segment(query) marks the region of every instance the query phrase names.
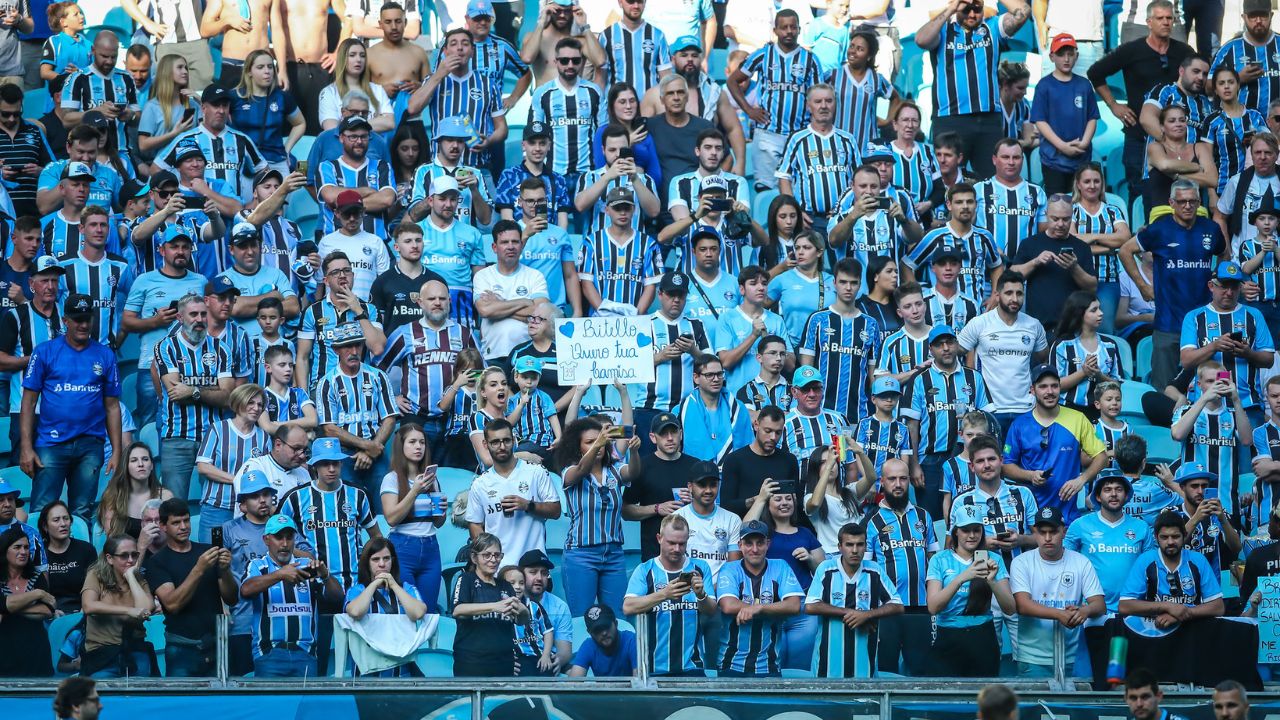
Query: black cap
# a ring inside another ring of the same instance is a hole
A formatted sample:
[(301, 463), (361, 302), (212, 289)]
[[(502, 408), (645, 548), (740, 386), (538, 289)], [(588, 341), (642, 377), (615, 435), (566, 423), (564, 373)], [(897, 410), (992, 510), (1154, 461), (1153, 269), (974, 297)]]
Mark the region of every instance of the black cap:
[(111, 126), (111, 120), (97, 110), (90, 110), (82, 115), (81, 124), (102, 132)]
[(651, 420), (650, 427), (650, 432), (654, 434), (659, 434), (668, 427), (675, 427), (678, 429), (682, 429), (681, 423), (677, 416), (669, 412), (665, 412), (657, 415)]
[(700, 461), (694, 465), (688, 478), (688, 482), (697, 483), (709, 478), (713, 478), (719, 483), (721, 476), (720, 468), (714, 462), (706, 461)]
[(589, 607), (584, 615), (585, 624), (588, 633), (593, 633), (602, 631), (616, 625), (616, 616), (612, 609), (606, 605), (601, 604), (597, 604)]
[(93, 304), (91, 299), (88, 295), (79, 293), (69, 294), (64, 302), (63, 311), (63, 316), (68, 318), (75, 317), (83, 317), (91, 315), (93, 311)]
[(253, 178), (252, 187), (256, 188), (269, 179), (273, 177), (283, 183), (283, 176), (279, 170), (268, 167), (258, 172)]
[(1038, 527), (1042, 525), (1049, 525), (1055, 527), (1061, 527), (1065, 525), (1061, 512), (1058, 508), (1051, 506), (1044, 506), (1037, 511), (1034, 517), (1033, 527)]
[(172, 171), (166, 170), (160, 170), (151, 175), (148, 185), (148, 190), (156, 190), (170, 184), (176, 186), (180, 185), (178, 178)]
[(682, 271), (674, 270), (664, 274), (660, 280), (659, 287), (660, 292), (669, 294), (676, 293), (682, 293), (687, 294), (690, 287), (690, 277)]
[(369, 121), (361, 115), (352, 115), (342, 119), (338, 126), (339, 133), (354, 129), (363, 128), (372, 132), (372, 127)]
[(525, 552), (519, 559), (518, 568), (523, 569), (534, 567), (544, 567), (548, 569), (555, 569), (555, 565), (544, 551), (539, 549), (532, 549)]
[(120, 195), (123, 201), (127, 201), (144, 197), (149, 190), (149, 186), (135, 178), (128, 178), (123, 183)]
[(1032, 384), (1037, 383), (1043, 377), (1047, 375), (1051, 375), (1060, 380), (1061, 375), (1053, 364), (1047, 363), (1041, 363), (1033, 368), (1032, 375)]
[(228, 103), (232, 102), (232, 96), (229, 90), (223, 87), (216, 85), (209, 85), (203, 92), (201, 98), (202, 104), (215, 104)]
[(527, 141), (540, 138), (547, 139), (551, 139), (551, 133), (550, 129), (546, 123), (540, 120), (534, 120), (526, 125), (523, 132), (523, 140)]
[(944, 244), (937, 249), (933, 254), (931, 260), (932, 263), (940, 263), (946, 260), (951, 260), (957, 262), (963, 262), (962, 252), (958, 246), (951, 244)]
[(1126, 476), (1112, 470), (1111, 474), (1102, 475), (1094, 480), (1092, 488), (1091, 496), (1096, 502), (1102, 488), (1107, 484), (1117, 482), (1123, 484), (1126, 494), (1126, 498), (1131, 497), (1133, 490), (1131, 480)]

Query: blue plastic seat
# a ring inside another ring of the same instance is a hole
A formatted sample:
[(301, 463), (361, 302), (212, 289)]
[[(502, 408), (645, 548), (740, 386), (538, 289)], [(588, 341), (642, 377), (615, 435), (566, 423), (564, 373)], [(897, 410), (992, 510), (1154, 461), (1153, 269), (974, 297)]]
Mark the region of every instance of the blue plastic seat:
[(1143, 395), (1154, 390), (1150, 385), (1134, 380), (1124, 380), (1122, 384), (1122, 403), (1121, 416), (1129, 420), (1132, 425), (1135, 420), (1141, 420), (1141, 424), (1147, 424), (1146, 415), (1142, 406), (1141, 399)]
[(453, 654), (451, 649), (438, 648), (440, 649), (426, 649), (419, 652), (415, 662), (425, 677), (453, 677)]
[(135, 439), (147, 445), (154, 456), (158, 456), (160, 451), (160, 447), (157, 429), (155, 423), (149, 423), (135, 432)]
[(1114, 205), (1122, 211), (1125, 221), (1128, 225), (1130, 209), (1127, 202), (1117, 194), (1109, 192), (1105, 194), (1106, 202)]
[(1148, 336), (1139, 341), (1136, 348), (1135, 361), (1135, 372), (1134, 379), (1144, 382), (1148, 382), (1151, 374), (1152, 364), (1153, 340), (1151, 336)]
[(1137, 433), (1147, 441), (1148, 446), (1147, 455), (1150, 462), (1173, 462), (1181, 457), (1182, 451), (1181, 444), (1173, 439), (1168, 428), (1152, 427), (1137, 428)]
[(752, 219), (766, 229), (768, 226), (768, 211), (770, 206), (773, 201), (780, 193), (776, 190), (767, 190), (756, 193), (752, 203)]
[[(78, 539), (87, 542), (92, 542), (92, 537), (88, 523), (82, 518), (76, 515), (72, 515), (71, 538)], [(41, 512), (31, 512), (27, 521), (27, 524), (33, 527), (37, 527)]]
[(62, 645), (74, 627), (84, 619), (83, 613), (77, 612), (55, 618), (51, 621), (47, 631), (56, 675), (63, 675), (56, 672), (56, 668)]

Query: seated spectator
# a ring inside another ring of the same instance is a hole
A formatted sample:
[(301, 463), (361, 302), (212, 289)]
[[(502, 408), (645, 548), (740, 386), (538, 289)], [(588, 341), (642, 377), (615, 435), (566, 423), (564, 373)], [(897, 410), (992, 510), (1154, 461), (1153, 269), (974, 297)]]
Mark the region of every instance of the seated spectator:
[[(401, 584), (398, 579), (401, 575), (399, 563), (392, 543), (385, 538), (375, 538), (366, 545), (360, 556), (356, 581), (346, 592), (345, 612), (352, 618), (358, 620), (371, 613), (390, 614), (401, 614), (416, 622), (426, 615), (427, 609), (416, 586), (411, 583)], [(421, 672), (413, 662), (375, 674), (380, 677), (421, 677)]]
[(97, 513), (97, 524), (107, 537), (126, 535), (138, 540), (142, 531), (142, 508), (149, 500), (156, 499), (163, 501), (173, 497), (173, 493), (162, 486), (156, 474), (154, 460), (149, 446), (141, 442), (133, 442), (121, 456), (122, 462), (118, 463), (100, 498)]
[[(383, 477), (380, 492), (380, 508), (391, 530), (388, 537), (395, 550), (396, 580), (405, 587), (416, 587), (429, 613), (436, 613), (441, 582), (441, 558), (437, 533), (444, 523), (448, 511), (449, 497), (443, 494), (427, 444), (427, 439), (422, 426), (415, 423), (401, 424), (393, 440), (389, 472)], [(384, 583), (384, 589), (392, 589)]]
[(1224, 606), (1220, 585), (1220, 572), (1210, 564), (1202, 553), (1186, 548), (1187, 533), (1181, 517), (1174, 512), (1164, 512), (1156, 519), (1153, 529), (1157, 547), (1141, 555), (1131, 568), (1119, 601), (1119, 613), (1154, 619), (1156, 628), (1167, 629), (1190, 620), (1223, 616)]
[(635, 674), (637, 665), (636, 635), (633, 631), (619, 629), (614, 612), (608, 606), (597, 604), (588, 609), (584, 616), (587, 631), (589, 636), (577, 650), (567, 673), (568, 677), (585, 677), (589, 671), (595, 677), (629, 677)]
[[(336, 160), (343, 155), (343, 149), (339, 135), (338, 123), (349, 117), (358, 116), (368, 120), (370, 116), (371, 101), (369, 95), (359, 89), (350, 89), (342, 96), (338, 122), (331, 128), (318, 134), (307, 157), (307, 190), (314, 198), (321, 184), (319, 180), (319, 167), (328, 160)], [(372, 165), (377, 166), (379, 160), (391, 161), (391, 156), (387, 142), (378, 133), (370, 134), (367, 153)]]
[(552, 656), (554, 663), (553, 671), (557, 673), (563, 671), (571, 660), (573, 643), (573, 618), (568, 604), (559, 597), (551, 592), (551, 571), (556, 567), (544, 551), (536, 549), (526, 551), (520, 558), (518, 566), (523, 574), (523, 596), (541, 607), (547, 623), (553, 631)]
[(1227, 520), (1236, 527), (1248, 529), (1244, 524), (1249, 514), (1240, 486), (1241, 447), (1251, 447), (1253, 434), (1248, 411), (1242, 405), (1241, 396), (1245, 395), (1232, 380), (1222, 377), (1226, 372), (1223, 365), (1211, 359), (1193, 366), (1200, 396), (1177, 409), (1174, 414), (1171, 437), (1181, 445), (1181, 469), (1193, 465), (1215, 476), (1221, 487), (1219, 502)]
[(196, 469), (203, 482), (202, 498), (199, 512), (201, 521), (199, 541), (211, 543), (211, 531), (234, 518), (235, 495), (234, 476), (247, 460), (269, 454), (272, 438), (257, 424), (265, 407), (265, 395), (261, 386), (254, 383), (246, 383), (231, 391), (227, 404), (231, 417), (218, 421), (207, 429), (196, 459)]
[(20, 495), (20, 491), (9, 484), (6, 480), (0, 479), (0, 531), (15, 527), (21, 528), (30, 540), (36, 567), (46, 565), (44, 546), (39, 533), (37, 529), (17, 519), (17, 511), (25, 504)]
[(54, 597), (58, 614), (68, 614), (80, 611), (81, 607), (80, 591), (83, 586), (89, 568), (97, 559), (97, 552), (89, 542), (71, 536), (73, 520), (66, 502), (57, 499), (45, 507), (37, 522), (38, 529), (44, 542), (47, 561), (46, 575), (48, 583), (48, 590)]
[(154, 601), (147, 581), (140, 577), (139, 552), (136, 541), (128, 536), (114, 536), (107, 539), (97, 560), (88, 573), (82, 593), (82, 606), (86, 621), (84, 652), (81, 658), (81, 675), (100, 678), (143, 677), (158, 675), (154, 649), (145, 639), (143, 624), (153, 613)]
[(530, 621), (531, 613), (511, 584), (496, 575), (504, 555), (501, 542), (497, 536), (483, 531), (472, 538), (469, 549), (470, 561), (452, 589), (453, 618), (458, 621), (453, 650), (454, 663), (453, 672), (454, 677), (511, 677), (516, 675), (515, 642), (515, 624)]
[(928, 610), (935, 617), (936, 627), (931, 653), (934, 675), (960, 677), (991, 677), (999, 674), (1000, 642), (993, 618), (993, 595), (1001, 613), (1012, 614), (1015, 610), (1015, 600), (1010, 591), (1008, 574), (1002, 557), (985, 549), (984, 517), (981, 510), (973, 505), (959, 505), (953, 509), (951, 547), (938, 552), (929, 561), (927, 577)]
[(806, 611), (823, 618), (821, 633), (815, 647), (812, 669), (818, 678), (866, 678), (877, 674), (876, 651), (877, 620), (903, 613), (903, 606), (892, 580), (883, 575), (881, 567), (874, 562), (863, 564), (868, 540), (865, 526), (851, 523), (840, 528), (838, 534), (839, 554), (827, 560), (815, 572), (815, 580), (808, 590)]
[(0, 616), (4, 617), (0, 625), (0, 677), (47, 677), (52, 675), (52, 659), (44, 623), (55, 614), (55, 598), (50, 592), (49, 578), (35, 566), (33, 559), (31, 542), (21, 529), (12, 527), (0, 534), (0, 592)]
[[(478, 466), (476, 472), (484, 472), (495, 464), (483, 429), (491, 422), (500, 419), (512, 423), (507, 414), (509, 391), (505, 372), (501, 367), (489, 366), (484, 369), (477, 382), (476, 405), (468, 421), (468, 434)], [(512, 447), (512, 451), (528, 455), (533, 455)], [(510, 416), (517, 416), (513, 411)]]
[(139, 564), (143, 564), (147, 558), (158, 552), (167, 545), (167, 531), (160, 520), (160, 508), (164, 501), (157, 498), (145, 502), (142, 512), (141, 530), (138, 540), (140, 553)]
[(1123, 378), (1119, 347), (1113, 339), (1100, 335), (1104, 314), (1098, 296), (1091, 292), (1078, 291), (1072, 293), (1065, 299), (1056, 329), (1056, 341), (1051, 352), (1054, 364), (1061, 378), (1060, 389), (1063, 406), (1082, 412), (1092, 423), (1098, 420), (1099, 412), (1092, 404), (1094, 390), (1102, 383), (1110, 382), (1117, 383)]
[(555, 670), (555, 663), (552, 657), (555, 634), (545, 610), (540, 604), (525, 595), (525, 582), (523, 570), (514, 565), (507, 565), (500, 570), (497, 576), (511, 585), (516, 594), (527, 606), (530, 612), (530, 616), (527, 622), (520, 623), (515, 626), (515, 645), (516, 675), (524, 677), (551, 676)]
[(1180, 485), (1183, 502), (1172, 504), (1163, 511), (1174, 512), (1184, 520), (1185, 548), (1201, 553), (1215, 570), (1227, 569), (1224, 559), (1237, 556), (1243, 547), (1236, 523), (1226, 511), (1219, 493), (1220, 478), (1197, 463), (1188, 462), (1180, 466), (1174, 480)]

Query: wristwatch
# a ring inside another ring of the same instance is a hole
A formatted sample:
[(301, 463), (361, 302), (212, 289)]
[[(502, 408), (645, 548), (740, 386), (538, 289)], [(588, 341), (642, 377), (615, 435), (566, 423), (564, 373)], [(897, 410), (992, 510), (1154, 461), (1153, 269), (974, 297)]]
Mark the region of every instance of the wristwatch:
[(354, 320), (358, 322), (364, 320), (368, 320), (370, 316), (366, 310), (362, 310), (362, 312), (354, 317)]
[(202, 395), (201, 389), (198, 387), (194, 387), (192, 394), (193, 399), (199, 401)]

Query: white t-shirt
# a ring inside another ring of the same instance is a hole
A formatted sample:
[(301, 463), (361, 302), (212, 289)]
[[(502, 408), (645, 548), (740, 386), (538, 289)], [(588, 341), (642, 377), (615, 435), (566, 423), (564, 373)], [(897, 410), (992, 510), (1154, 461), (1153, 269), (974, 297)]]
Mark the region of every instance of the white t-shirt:
[[(1144, 299), (1136, 284), (1127, 272), (1121, 272), (1119, 278), (1120, 296), (1129, 298), (1128, 312), (1126, 316), (1131, 317), (1147, 313), (1154, 313), (1155, 309), (1154, 302), (1149, 302)], [(1139, 271), (1145, 281), (1150, 285), (1151, 279), (1140, 266)]]
[(475, 479), (469, 494), (466, 518), (469, 523), (483, 523), (485, 531), (495, 535), (501, 540), (505, 563), (516, 563), (525, 552), (532, 549), (546, 550), (545, 520), (517, 510), (509, 517), (504, 515), (500, 502), (504, 496), (517, 495), (534, 502), (559, 501), (559, 496), (548, 472), (540, 466), (519, 460), (509, 477), (503, 477), (492, 468)]
[(238, 499), (234, 504), (234, 517), (238, 518), (243, 515), (238, 500), (242, 478), (244, 474), (252, 470), (257, 470), (263, 472), (269, 483), (277, 492), (277, 502), (289, 491), (295, 487), (310, 483), (311, 479), (307, 470), (303, 467), (287, 470), (280, 466), (271, 455), (267, 454), (247, 460), (233, 478), (234, 497)]
[[(816, 536), (824, 551), (829, 557), (839, 553), (838, 531), (843, 525), (860, 520), (860, 515), (847, 512), (844, 504), (839, 498), (828, 495), (824, 496), (826, 508), (826, 519), (824, 520), (815, 513), (808, 515), (811, 522), (816, 532)], [(806, 493), (802, 501), (807, 505), (813, 493)]]
[[(486, 291), (491, 291), (503, 300), (507, 301), (541, 297), (548, 298), (547, 282), (540, 271), (520, 263), (512, 275), (503, 275), (496, 264), (484, 268), (476, 273), (473, 280), (474, 294), (477, 298)], [(496, 320), (481, 318), (481, 351), (485, 359), (506, 358), (514, 347), (529, 340), (528, 327), (525, 322), (514, 317), (509, 317)]]
[[(331, 84), (322, 89), (318, 99), (318, 115), (321, 122), (332, 120), (336, 122), (341, 121), (341, 99), (335, 84)], [(371, 83), (371, 93), (370, 118), (378, 115), (394, 113), (394, 106), (384, 88), (376, 83)]]
[(376, 236), (363, 230), (353, 236), (348, 236), (336, 230), (322, 237), (317, 246), (317, 251), (321, 258), (336, 250), (344, 252), (350, 261), (354, 274), (352, 292), (362, 301), (369, 302), (371, 287), (376, 277), (391, 268), (390, 254), (384, 241)]
[(738, 542), (741, 529), (741, 520), (737, 515), (718, 506), (710, 516), (703, 516), (694, 511), (692, 503), (680, 508), (674, 513), (685, 518), (690, 528), (687, 551), (690, 558), (703, 560), (710, 566), (714, 581), (718, 576), (719, 571), (728, 560), (728, 554), (739, 550)]
[[(1042, 605), (1060, 609), (1072, 605), (1083, 607), (1089, 597), (1103, 596), (1104, 592), (1092, 564), (1083, 554), (1070, 550), (1064, 550), (1062, 558), (1055, 562), (1046, 561), (1038, 550), (1022, 553), (1013, 559), (1009, 569), (1011, 592), (1027, 592), (1032, 600)], [(1022, 616), (1017, 624), (1017, 636), (1013, 654), (1017, 661), (1037, 665), (1053, 665), (1053, 637), (1055, 620)], [(1080, 630), (1076, 628), (1067, 631), (1066, 658), (1074, 658)]]
[[(1046, 12), (1046, 23), (1050, 29), (1047, 37), (1051, 38), (1062, 33), (1072, 34), (1078, 42), (1091, 41), (1101, 41), (1103, 37), (1103, 0), (1049, 0)], [(1144, 2), (1143, 18), (1145, 21), (1145, 2)]]
[[(1257, 209), (1268, 192), (1273, 195), (1280, 195), (1280, 175), (1273, 175), (1267, 178), (1255, 175), (1246, 191), (1242, 212), (1243, 216), (1239, 233), (1231, 237), (1231, 257), (1238, 257), (1241, 244), (1257, 236), (1257, 231), (1253, 224), (1248, 222), (1248, 216), (1253, 210)], [(1220, 195), (1216, 208), (1229, 218), (1233, 211), (1242, 173), (1229, 178)]]
[[(414, 537), (428, 537), (436, 534), (438, 528), (431, 522), (402, 522), (392, 528), (392, 532), (402, 535)], [(428, 493), (420, 493), (415, 500), (414, 506), (405, 517), (416, 516), (428, 516), (433, 506)], [(380, 496), (391, 495), (398, 498), (399, 494), (399, 485), (396, 472), (387, 472), (382, 481), (379, 492)], [(379, 497), (378, 511), (381, 515), (381, 497)]]
[(1032, 409), (1033, 399), (1030, 393), (1032, 355), (1048, 348), (1045, 331), (1038, 321), (1021, 311), (1012, 325), (1007, 325), (1001, 318), (997, 308), (972, 319), (959, 333), (958, 342), (965, 352), (976, 350), (978, 370), (984, 379), (997, 413), (1020, 413)]

